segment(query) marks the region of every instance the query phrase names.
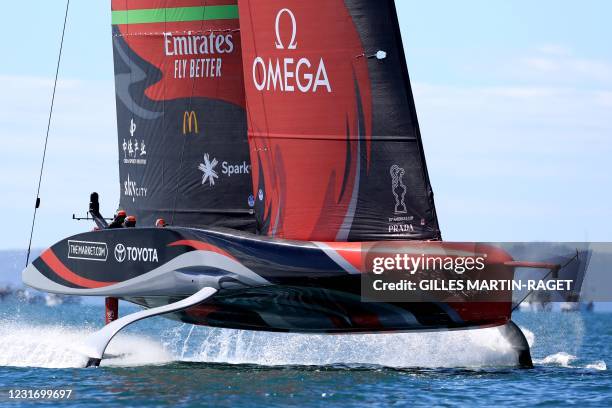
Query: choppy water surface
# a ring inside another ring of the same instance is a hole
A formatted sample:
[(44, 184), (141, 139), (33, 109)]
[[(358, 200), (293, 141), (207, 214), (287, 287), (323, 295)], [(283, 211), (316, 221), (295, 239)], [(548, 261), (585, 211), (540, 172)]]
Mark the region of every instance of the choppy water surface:
[[(118, 357), (105, 360), (99, 369), (81, 369), (87, 359), (76, 351), (82, 338), (103, 323), (103, 307), (74, 305), (51, 308), (41, 305), (25, 305), (14, 302), (0, 302), (0, 393), (0, 405), (18, 406), (6, 398), (8, 388), (73, 388), (75, 397), (70, 402), (85, 406), (128, 406), (153, 405), (194, 406), (323, 405), (361, 406), (415, 405), (530, 405), (555, 406), (565, 404), (612, 406), (612, 377), (606, 367), (612, 360), (612, 314), (517, 313), (515, 320), (527, 331), (537, 369), (523, 370), (508, 368), (516, 358), (495, 328), (469, 332), (375, 335), (327, 336), (257, 333), (195, 327), (157, 318), (137, 323), (113, 340), (107, 352)], [(60, 405), (66, 402), (48, 402)]]

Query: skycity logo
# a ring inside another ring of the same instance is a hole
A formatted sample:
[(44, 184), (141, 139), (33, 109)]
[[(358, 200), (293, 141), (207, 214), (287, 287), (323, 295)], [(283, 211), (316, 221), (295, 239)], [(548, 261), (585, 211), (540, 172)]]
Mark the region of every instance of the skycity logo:
[(132, 199), (135, 203), (136, 198), (145, 197), (147, 196), (147, 187), (139, 187), (135, 181), (130, 180), (130, 176), (128, 173), (127, 179), (124, 183), (124, 196), (133, 198)]
[[(215, 158), (210, 159), (210, 156), (207, 152), (204, 156), (203, 162), (199, 164), (198, 169), (203, 172), (202, 179), (202, 186), (208, 182), (210, 187), (215, 186), (215, 180), (220, 178), (216, 167), (220, 162)], [(244, 161), (240, 164), (232, 164), (224, 160), (221, 164), (221, 174), (231, 177), (235, 175), (246, 175), (250, 174), (251, 165)]]
[(138, 247), (126, 246), (121, 243), (117, 243), (114, 249), (114, 256), (117, 262), (121, 263), (125, 261), (134, 262), (159, 262), (158, 257), (157, 250), (154, 248)]
[[(263, 57), (258, 56), (254, 59), (252, 69), (253, 83), (258, 91), (278, 90), (282, 92), (296, 92), (296, 87), (299, 92), (306, 93), (310, 92), (314, 93), (321, 89), (332, 92), (331, 86), (323, 58), (319, 60), (318, 64), (313, 64), (308, 58), (302, 57), (298, 58), (286, 57), (282, 59), (276, 58), (268, 58), (266, 62)], [(297, 50), (297, 35), (298, 27), (296, 17), (290, 9), (284, 8), (276, 14), (275, 27), (276, 38), (275, 47), (279, 50)], [(281, 22), (286, 14), (292, 26), (290, 40), (286, 46), (281, 35)]]

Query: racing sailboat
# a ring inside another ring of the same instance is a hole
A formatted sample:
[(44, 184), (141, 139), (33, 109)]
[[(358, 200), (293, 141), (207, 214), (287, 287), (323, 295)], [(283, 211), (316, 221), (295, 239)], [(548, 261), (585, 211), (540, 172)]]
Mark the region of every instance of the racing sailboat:
[[(31, 287), (51, 293), (117, 298), (143, 306), (145, 310), (117, 319), (116, 306), (109, 306), (106, 326), (88, 339), (89, 365), (98, 365), (111, 338), (127, 324), (158, 314), (187, 323), (237, 329), (309, 333), (351, 333), (466, 329), (499, 326), (518, 352), (519, 366), (531, 367), (530, 349), (520, 329), (511, 321), (512, 293), (506, 290), (497, 302), (369, 302), (362, 299), (362, 276), (368, 272), (365, 254), (378, 244), (389, 242), (419, 256), (424, 253), (458, 257), (468, 253), (488, 253), (487, 266), (511, 278), (517, 267), (558, 269), (558, 264), (516, 262), (509, 254), (494, 246), (442, 242), (394, 2), (375, 0), (276, 1), (268, 0), (112, 0), (112, 18), (121, 198), (118, 207), (137, 220), (137, 228), (110, 228), (99, 212), (98, 195), (92, 194), (89, 211), (99, 228), (64, 239), (47, 249), (23, 271), (23, 281)], [(170, 226), (155, 228), (156, 219), (165, 219)]]

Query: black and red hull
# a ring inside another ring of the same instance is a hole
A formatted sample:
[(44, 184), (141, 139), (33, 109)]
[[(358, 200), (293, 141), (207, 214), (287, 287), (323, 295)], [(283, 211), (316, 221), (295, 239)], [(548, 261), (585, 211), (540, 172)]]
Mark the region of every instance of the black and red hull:
[[(23, 273), (23, 281), (34, 288), (49, 292), (78, 295), (116, 297), (150, 308), (174, 302), (193, 294), (203, 287), (210, 286), (219, 290), (216, 295), (200, 304), (168, 316), (188, 323), (238, 329), (294, 332), (327, 333), (445, 330), (503, 325), (511, 318), (511, 292), (507, 301), (483, 303), (455, 302), (370, 302), (362, 298), (361, 287), (363, 252), (368, 243), (330, 243), (280, 240), (224, 229), (156, 228), (125, 228), (84, 233), (62, 240), (42, 253)], [(437, 242), (405, 242), (405, 246), (423, 245), (448, 252), (458, 250), (458, 244)]]

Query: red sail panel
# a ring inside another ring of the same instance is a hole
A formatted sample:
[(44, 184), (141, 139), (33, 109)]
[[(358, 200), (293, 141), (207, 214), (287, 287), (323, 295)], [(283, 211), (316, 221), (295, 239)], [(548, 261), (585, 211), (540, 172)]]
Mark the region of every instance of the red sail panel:
[(297, 1), (239, 0), (248, 124), (258, 227), (261, 233), (278, 237), (304, 240), (349, 241), (392, 239), (439, 239), (440, 235), (422, 148), (393, 1), (353, 0)]
[(167, 0), (161, 1), (127, 0), (112, 0), (112, 13), (121, 191), (120, 206), (129, 213), (137, 216), (139, 225), (152, 225), (160, 217), (175, 225), (194, 226), (218, 225), (244, 229), (253, 226), (250, 164), (246, 134), (246, 119), (237, 0)]

